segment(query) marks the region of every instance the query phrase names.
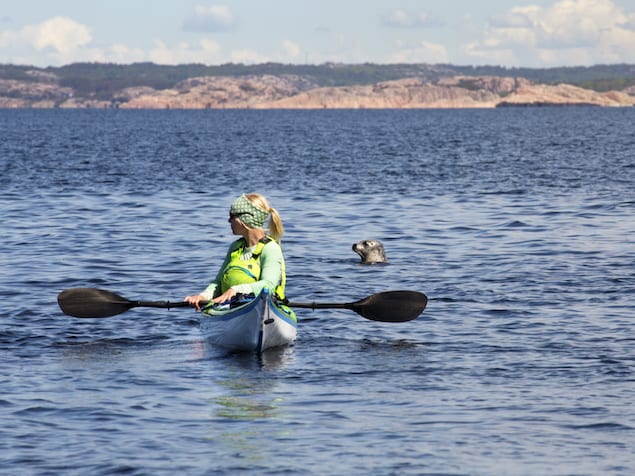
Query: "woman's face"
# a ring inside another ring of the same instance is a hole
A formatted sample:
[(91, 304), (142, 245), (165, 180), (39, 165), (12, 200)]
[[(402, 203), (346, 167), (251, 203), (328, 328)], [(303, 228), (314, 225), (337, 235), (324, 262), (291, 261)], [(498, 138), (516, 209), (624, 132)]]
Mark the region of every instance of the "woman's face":
[(239, 215), (230, 214), (228, 221), (231, 225), (232, 233), (235, 235), (243, 235), (247, 229), (245, 224), (240, 220)]

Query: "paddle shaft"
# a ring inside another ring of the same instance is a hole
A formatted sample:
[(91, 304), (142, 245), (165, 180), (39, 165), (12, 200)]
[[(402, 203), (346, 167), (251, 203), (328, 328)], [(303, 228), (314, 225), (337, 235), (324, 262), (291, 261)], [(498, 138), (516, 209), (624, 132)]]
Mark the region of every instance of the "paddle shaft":
[(300, 303), (290, 302), (285, 305), (294, 308), (321, 309), (354, 309), (354, 303)]
[[(163, 308), (166, 309), (186, 307), (191, 307), (190, 303), (183, 301), (172, 302), (168, 301), (125, 301), (120, 304), (127, 304), (130, 308), (137, 307)], [(202, 305), (204, 305), (208, 302), (201, 302)]]

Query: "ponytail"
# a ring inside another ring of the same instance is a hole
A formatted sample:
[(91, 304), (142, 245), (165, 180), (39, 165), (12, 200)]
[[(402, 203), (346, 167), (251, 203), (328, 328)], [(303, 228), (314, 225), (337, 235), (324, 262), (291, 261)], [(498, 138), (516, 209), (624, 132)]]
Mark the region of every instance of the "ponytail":
[(271, 216), (269, 224), (269, 232), (274, 239), (279, 243), (284, 233), (284, 229), (281, 218), (276, 209), (270, 206), (269, 211)]
[(279, 243), (284, 233), (284, 227), (281, 218), (276, 209), (270, 206), (264, 196), (255, 193), (251, 193), (244, 196), (257, 207), (269, 213), (270, 214), (269, 227), (269, 234)]

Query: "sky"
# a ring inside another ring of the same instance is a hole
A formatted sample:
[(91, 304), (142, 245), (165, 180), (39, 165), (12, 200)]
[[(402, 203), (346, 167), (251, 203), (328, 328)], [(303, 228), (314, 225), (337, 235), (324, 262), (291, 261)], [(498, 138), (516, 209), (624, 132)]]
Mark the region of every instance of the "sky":
[(358, 63), (448, 63), (456, 65), (489, 65), (538, 68), (621, 63), (635, 63), (635, 0), (292, 0), (107, 0), (0, 0), (0, 64), (16, 64), (42, 67), (59, 66), (76, 62), (104, 62), (124, 64), (147, 61), (162, 64), (200, 63), (210, 65), (229, 63), (253, 64), (271, 62), (291, 64)]

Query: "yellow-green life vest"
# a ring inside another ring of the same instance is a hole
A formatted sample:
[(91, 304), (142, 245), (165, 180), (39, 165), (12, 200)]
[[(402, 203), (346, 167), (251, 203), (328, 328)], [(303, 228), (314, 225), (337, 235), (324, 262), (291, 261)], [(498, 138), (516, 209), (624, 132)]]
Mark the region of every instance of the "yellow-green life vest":
[[(261, 270), (260, 260), (262, 252), (266, 244), (274, 239), (269, 237), (264, 237), (257, 244), (250, 258), (246, 260), (243, 257), (246, 247), (246, 243), (244, 239), (237, 240), (234, 250), (230, 254), (230, 259), (224, 270), (221, 280), (221, 292), (224, 292), (231, 287), (235, 285), (252, 283), (260, 280)], [(282, 261), (281, 277), (281, 281), (273, 292), (280, 299), (284, 299), (284, 294), (286, 282), (286, 273), (284, 257)]]

